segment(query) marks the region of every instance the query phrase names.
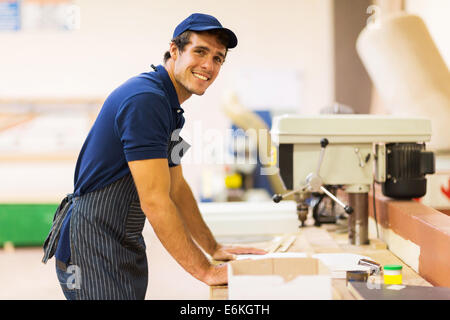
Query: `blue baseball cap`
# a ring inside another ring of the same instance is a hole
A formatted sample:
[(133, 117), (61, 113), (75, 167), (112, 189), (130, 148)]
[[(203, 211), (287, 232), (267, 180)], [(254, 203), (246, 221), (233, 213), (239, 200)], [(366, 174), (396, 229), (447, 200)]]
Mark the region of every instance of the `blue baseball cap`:
[(229, 40), (227, 48), (233, 48), (237, 46), (238, 41), (236, 35), (232, 31), (228, 29), (223, 27), (219, 21), (214, 17), (210, 15), (198, 13), (194, 13), (180, 23), (175, 29), (173, 34), (173, 38), (175, 38), (184, 32), (188, 30), (197, 31), (203, 31), (217, 29), (221, 29), (225, 31), (229, 36)]

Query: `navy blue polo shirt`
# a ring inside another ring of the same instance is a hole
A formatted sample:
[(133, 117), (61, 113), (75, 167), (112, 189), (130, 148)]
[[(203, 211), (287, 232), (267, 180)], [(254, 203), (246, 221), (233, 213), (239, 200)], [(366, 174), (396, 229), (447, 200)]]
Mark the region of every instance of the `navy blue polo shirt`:
[[(79, 196), (103, 188), (130, 173), (128, 161), (162, 158), (167, 158), (170, 167), (179, 164), (179, 159), (173, 159), (169, 154), (169, 147), (178, 136), (178, 132), (184, 125), (183, 110), (180, 106), (177, 94), (168, 73), (163, 66), (159, 65), (151, 72), (141, 74), (128, 80), (112, 92), (105, 101), (82, 147), (76, 165), (74, 181), (74, 196)], [(58, 260), (68, 262), (70, 258), (70, 220), (72, 208), (70, 207), (62, 226), (60, 238), (55, 255)]]

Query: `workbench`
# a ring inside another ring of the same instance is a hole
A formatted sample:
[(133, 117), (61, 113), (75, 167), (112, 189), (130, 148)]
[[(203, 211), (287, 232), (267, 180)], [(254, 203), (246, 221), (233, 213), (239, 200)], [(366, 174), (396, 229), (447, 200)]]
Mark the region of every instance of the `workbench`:
[[(343, 227), (336, 224), (325, 224), (320, 227), (308, 225), (306, 227), (300, 228), (298, 232), (294, 234), (296, 238), (295, 242), (290, 246), (287, 252), (302, 252), (310, 255), (318, 253), (351, 253), (366, 256), (371, 258), (382, 265), (391, 264), (398, 264), (403, 266), (403, 284), (407, 285), (426, 286), (433, 286), (424, 279), (395, 255), (389, 251), (385, 243), (377, 239), (370, 239), (370, 244), (359, 246), (349, 244), (348, 235)], [(346, 279), (332, 279), (333, 299), (338, 300), (355, 300), (356, 298), (347, 287), (346, 283)], [(224, 300), (228, 299), (228, 293), (227, 286), (212, 286), (210, 289), (210, 300)], [(267, 250), (273, 245), (273, 241), (268, 241), (264, 242), (246, 243), (238, 244), (244, 246), (251, 246)], [(238, 245), (234, 242), (233, 245)]]

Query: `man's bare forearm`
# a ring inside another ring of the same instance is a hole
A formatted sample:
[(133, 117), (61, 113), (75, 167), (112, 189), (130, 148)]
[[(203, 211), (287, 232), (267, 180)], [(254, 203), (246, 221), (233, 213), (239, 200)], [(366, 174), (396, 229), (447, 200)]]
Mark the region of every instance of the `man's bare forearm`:
[(212, 256), (215, 251), (217, 250), (218, 244), (202, 217), (196, 201), (191, 189), (185, 180), (174, 195), (172, 195), (172, 199), (176, 205), (183, 219), (194, 239), (206, 252)]
[(149, 159), (132, 161), (128, 162), (138, 193), (141, 207), (146, 216), (162, 244), (172, 256), (185, 270), (198, 279), (209, 285), (218, 285), (227, 283), (227, 270), (226, 265), (222, 266), (213, 266), (194, 241), (190, 233), (170, 196), (171, 178), (167, 159)]
[(142, 208), (153, 228), (156, 234), (165, 248), (182, 267), (188, 272), (201, 281), (205, 281), (205, 277), (211, 264), (193, 241), (190, 235), (177, 211), (176, 206), (169, 198), (167, 201), (161, 201), (155, 202), (155, 205), (143, 205)]

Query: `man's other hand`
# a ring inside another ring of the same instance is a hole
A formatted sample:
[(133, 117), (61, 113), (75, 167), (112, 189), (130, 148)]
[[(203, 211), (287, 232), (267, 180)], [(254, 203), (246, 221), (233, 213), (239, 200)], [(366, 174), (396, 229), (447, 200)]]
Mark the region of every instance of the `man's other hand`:
[(212, 256), (213, 259), (218, 261), (222, 261), (235, 260), (237, 254), (255, 254), (260, 255), (267, 254), (267, 251), (261, 249), (249, 247), (221, 246), (220, 244)]

